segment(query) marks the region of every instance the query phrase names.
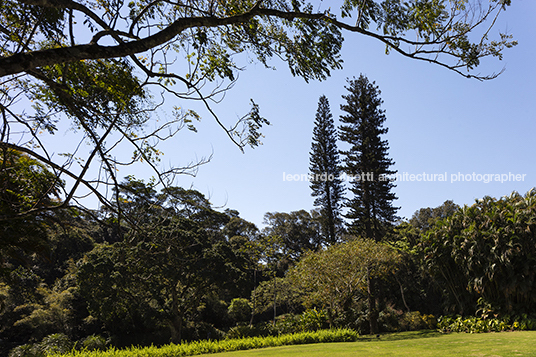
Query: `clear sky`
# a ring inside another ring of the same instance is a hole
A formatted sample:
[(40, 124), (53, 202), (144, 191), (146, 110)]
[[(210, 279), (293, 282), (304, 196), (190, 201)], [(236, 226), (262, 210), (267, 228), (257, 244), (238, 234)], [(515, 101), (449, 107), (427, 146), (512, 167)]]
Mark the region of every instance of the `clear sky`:
[[(164, 152), (163, 165), (182, 165), (213, 154), (211, 162), (199, 168), (197, 177), (183, 176), (178, 178), (177, 184), (184, 187), (193, 187), (206, 195), (216, 207), (237, 209), (242, 217), (261, 226), (265, 212), (286, 212), (314, 208), (308, 181), (283, 181), (284, 174), (307, 174), (309, 170), (309, 156), (315, 114), (320, 96), (327, 95), (337, 125), (347, 78), (357, 77), (362, 73), (379, 86), (387, 118), (389, 155), (396, 162), (394, 169), (406, 177), (406, 181), (398, 181), (395, 190), (400, 216), (408, 218), (417, 210), (424, 207), (435, 207), (450, 199), (462, 206), (486, 195), (500, 197), (515, 191), (524, 193), (536, 185), (535, 144), (536, 120), (536, 35), (535, 26), (536, 0), (515, 0), (499, 20), (491, 34), (497, 34), (499, 30), (511, 32), (519, 45), (505, 52), (504, 60), (493, 59), (484, 62), (478, 69), (483, 75), (506, 69), (497, 79), (483, 82), (467, 79), (442, 67), (406, 58), (394, 53), (385, 56), (385, 48), (380, 42), (347, 32), (343, 49), (344, 69), (334, 72), (326, 81), (305, 83), (303, 79), (292, 77), (285, 63), (277, 60), (270, 63), (276, 70), (257, 64), (248, 64), (233, 89), (229, 91), (223, 101), (213, 107), (223, 122), (229, 125), (248, 110), (250, 97), (260, 105), (261, 114), (273, 124), (263, 129), (263, 145), (243, 153), (234, 145), (206, 112), (199, 110), (203, 118), (196, 133), (184, 130), (161, 147)], [(507, 182), (484, 182), (486, 174), (508, 175)], [(146, 171), (125, 170), (122, 175), (148, 176)], [(165, 106), (179, 105), (189, 109), (191, 102), (168, 102)], [(429, 180), (435, 175), (435, 181), (416, 181), (423, 172)], [(460, 182), (461, 176), (472, 180)], [(446, 181), (438, 181), (443, 174)]]
[[(536, 185), (535, 145), (536, 123), (536, 69), (534, 65), (536, 46), (534, 19), (536, 12), (536, 0), (517, 0), (502, 16), (494, 32), (508, 30), (519, 42), (518, 46), (506, 51), (502, 62), (495, 59), (485, 62), (479, 69), (484, 75), (505, 68), (504, 73), (494, 80), (482, 82), (466, 79), (441, 67), (405, 58), (395, 53), (385, 55), (384, 46), (374, 40), (346, 33), (343, 53), (344, 69), (334, 72), (327, 81), (305, 83), (302, 79), (292, 77), (284, 63), (275, 61), (276, 70), (265, 69), (262, 65), (250, 65), (242, 72), (236, 85), (215, 108), (222, 119), (229, 123), (247, 110), (249, 98), (253, 98), (260, 106), (262, 114), (273, 124), (264, 129), (264, 144), (243, 154), (231, 143), (207, 114), (200, 123), (198, 133), (185, 131), (164, 147), (164, 162), (179, 164), (214, 153), (211, 162), (201, 167), (196, 177), (180, 177), (180, 185), (197, 189), (209, 197), (213, 204), (238, 210), (242, 217), (261, 226), (264, 212), (284, 212), (314, 208), (308, 181), (283, 181), (283, 174), (308, 174), (313, 124), (319, 97), (323, 94), (329, 98), (332, 113), (337, 125), (347, 78), (364, 74), (379, 86), (386, 111), (390, 156), (396, 163), (394, 167), (401, 174), (407, 173), (406, 180), (398, 181), (395, 190), (400, 216), (408, 218), (421, 207), (435, 207), (450, 199), (462, 206), (484, 196), (500, 197), (515, 191), (524, 193)], [(486, 174), (509, 175), (505, 182), (486, 182)], [(411, 175), (424, 174), (436, 181), (411, 181)], [(467, 175), (471, 175), (471, 181), (459, 181)]]
[[(262, 226), (263, 215), (267, 212), (286, 212), (314, 208), (308, 181), (284, 181), (283, 174), (307, 174), (314, 118), (320, 95), (327, 95), (337, 125), (347, 77), (357, 77), (362, 73), (379, 86), (386, 111), (390, 156), (396, 163), (394, 167), (402, 175), (407, 172), (405, 180), (398, 181), (395, 190), (400, 216), (408, 218), (421, 207), (435, 207), (450, 199), (462, 206), (484, 196), (501, 197), (515, 190), (523, 194), (536, 185), (535, 145), (536, 123), (536, 70), (534, 64), (536, 53), (535, 26), (536, 0), (516, 0), (498, 21), (495, 32), (507, 30), (518, 40), (519, 45), (506, 51), (503, 60), (492, 59), (479, 68), (482, 74), (505, 70), (497, 79), (482, 82), (465, 78), (438, 66), (405, 58), (395, 53), (385, 55), (384, 46), (374, 40), (346, 33), (343, 53), (344, 69), (332, 73), (327, 81), (305, 83), (302, 79), (292, 77), (285, 63), (274, 61), (276, 70), (266, 69), (261, 65), (250, 65), (242, 72), (236, 85), (215, 108), (222, 120), (229, 123), (247, 111), (249, 98), (253, 98), (260, 106), (263, 115), (273, 124), (263, 129), (263, 145), (243, 153), (228, 140), (225, 134), (208, 115), (204, 116), (196, 133), (185, 131), (164, 146), (164, 162), (179, 164), (213, 154), (211, 162), (201, 167), (196, 177), (181, 177), (178, 182), (185, 187), (191, 186), (208, 196), (214, 205), (238, 210), (243, 218)], [(486, 174), (509, 175), (505, 182), (486, 182)], [(416, 181), (424, 173), (429, 180), (436, 174), (434, 181)]]

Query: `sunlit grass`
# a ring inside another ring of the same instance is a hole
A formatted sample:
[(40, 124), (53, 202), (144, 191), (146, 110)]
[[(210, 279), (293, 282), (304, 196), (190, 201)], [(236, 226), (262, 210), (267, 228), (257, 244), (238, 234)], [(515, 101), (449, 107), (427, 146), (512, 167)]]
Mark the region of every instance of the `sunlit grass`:
[(292, 346), (286, 346), (256, 350), (243, 351), (215, 354), (214, 357), (275, 357), (284, 356), (331, 357), (371, 357), (390, 356), (429, 357), (477, 356), (481, 357), (536, 356), (536, 331), (517, 331), (510, 332), (475, 334), (460, 333), (446, 334), (442, 335), (436, 332), (414, 332), (386, 335), (382, 335), (379, 339), (375, 337), (360, 337), (357, 342)]
[(443, 334), (436, 331), (420, 331), (386, 334), (379, 336), (359, 336), (351, 330), (327, 330), (315, 332), (276, 336), (217, 341), (201, 341), (177, 345), (168, 345), (161, 347), (152, 347), (121, 349), (111, 349), (107, 351), (96, 351), (90, 352), (76, 351), (64, 356), (73, 357), (164, 357), (187, 356), (211, 353), (215, 357), (262, 357), (295, 356), (319, 357), (360, 356), (372, 357), (381, 356), (424, 356), (428, 357), (475, 356), (483, 357), (488, 356), (536, 356), (536, 331), (526, 331), (474, 334), (461, 333)]

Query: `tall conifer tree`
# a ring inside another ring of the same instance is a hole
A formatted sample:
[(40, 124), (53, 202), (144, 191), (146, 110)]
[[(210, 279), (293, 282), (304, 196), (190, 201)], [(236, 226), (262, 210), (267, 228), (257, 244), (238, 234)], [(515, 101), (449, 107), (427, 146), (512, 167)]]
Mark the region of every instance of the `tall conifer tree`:
[(310, 154), (310, 167), (312, 196), (315, 197), (314, 205), (320, 208), (321, 229), (326, 243), (332, 244), (337, 242), (342, 229), (341, 208), (341, 201), (344, 189), (341, 179), (341, 172), (339, 158), (336, 141), (337, 141), (337, 135), (329, 105), (328, 99), (324, 95), (320, 97), (317, 111), (315, 119), (315, 126), (313, 132), (313, 137), (312, 146)]
[(387, 178), (397, 172), (389, 168), (395, 163), (388, 156), (388, 140), (382, 140), (381, 136), (387, 133), (389, 129), (382, 127), (386, 119), (384, 112), (380, 107), (383, 102), (379, 96), (381, 93), (378, 87), (361, 74), (358, 79), (348, 80), (348, 94), (341, 96), (346, 100), (346, 104), (341, 105), (341, 109), (345, 114), (341, 116), (340, 139), (350, 145), (349, 149), (341, 152), (343, 159), (343, 169), (345, 173), (353, 178), (350, 189), (353, 195), (347, 202), (348, 211), (346, 217), (350, 219), (349, 228), (350, 233), (380, 241), (385, 234), (385, 228), (395, 220), (398, 208), (393, 206), (393, 201), (397, 198), (391, 190), (395, 185)]
[[(379, 241), (384, 237), (386, 228), (396, 219), (397, 208), (392, 204), (396, 197), (391, 191), (394, 185), (387, 177), (397, 172), (389, 168), (395, 163), (388, 157), (388, 140), (382, 140), (381, 136), (387, 133), (388, 129), (383, 127), (386, 118), (384, 112), (380, 107), (383, 102), (380, 97), (381, 92), (374, 82), (370, 83), (365, 76), (361, 75), (358, 79), (348, 80), (348, 94), (342, 97), (347, 101), (340, 109), (347, 114), (341, 116), (340, 139), (350, 145), (348, 151), (341, 151), (343, 158), (343, 169), (348, 175), (353, 177), (350, 189), (354, 196), (347, 201), (348, 212), (345, 216), (351, 220), (349, 228), (350, 233)], [(379, 293), (376, 281), (371, 272), (371, 267), (367, 265), (367, 279), (370, 332), (375, 335), (379, 330), (377, 300)]]

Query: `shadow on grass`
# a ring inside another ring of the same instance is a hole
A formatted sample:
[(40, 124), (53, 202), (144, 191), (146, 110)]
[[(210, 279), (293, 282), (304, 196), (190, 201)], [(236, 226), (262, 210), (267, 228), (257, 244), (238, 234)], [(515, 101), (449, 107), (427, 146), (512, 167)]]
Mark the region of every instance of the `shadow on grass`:
[(357, 341), (359, 342), (382, 341), (393, 341), (402, 340), (417, 339), (435, 337), (443, 336), (444, 335), (436, 330), (421, 330), (419, 331), (410, 331), (404, 332), (390, 333), (380, 334), (379, 337), (375, 335), (364, 335), (359, 337)]

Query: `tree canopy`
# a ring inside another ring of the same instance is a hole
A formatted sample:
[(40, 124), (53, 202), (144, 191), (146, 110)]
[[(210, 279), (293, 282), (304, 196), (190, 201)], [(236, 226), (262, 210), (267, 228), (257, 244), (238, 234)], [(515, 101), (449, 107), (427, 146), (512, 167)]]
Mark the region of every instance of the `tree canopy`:
[[(63, 184), (48, 169), (45, 165), (25, 154), (12, 150), (4, 150), (1, 154), (2, 160), (0, 167), (0, 218), (0, 269), (3, 268), (4, 260), (9, 257), (21, 260), (25, 253), (36, 252), (43, 254), (47, 249), (46, 243), (48, 234), (47, 229), (55, 220), (53, 216), (42, 207), (58, 205), (58, 195)], [(32, 214), (24, 214), (28, 211)]]
[(294, 281), (300, 291), (305, 295), (304, 300), (307, 306), (320, 306), (327, 309), (331, 325), (345, 311), (347, 312), (358, 300), (368, 300), (371, 293), (370, 286), (370, 278), (381, 278), (396, 271), (400, 257), (394, 249), (370, 239), (355, 238), (347, 242), (337, 244), (318, 252), (312, 252), (305, 256), (290, 272), (290, 279)]
[(474, 313), (477, 307), (490, 313), (511, 315), (533, 312), (536, 304), (535, 296), (536, 280), (535, 269), (536, 265), (535, 254), (535, 226), (536, 191), (532, 189), (523, 196), (514, 191), (511, 195), (496, 199), (488, 196), (478, 200), (472, 206), (464, 206), (449, 217), (436, 222), (423, 240), (424, 262), (433, 276), (443, 287), (448, 308), (457, 313)]
[[(445, 67), (467, 77), (482, 79), (494, 78), (496, 74), (480, 75), (475, 71), (481, 59), (490, 56), (501, 57), (504, 49), (515, 44), (507, 33), (492, 39), (491, 31), (496, 19), (511, 1), (491, 0), (487, 3), (476, 0), (417, 0), (402, 2), (396, 0), (366, 1), (346, 0), (331, 4), (294, 0), (223, 1), (207, 0), (170, 1), (166, 0), (127, 2), (120, 0), (89, 1), (57, 0), (5, 0), (0, 3), (0, 113), (2, 118), (0, 147), (4, 150), (15, 149), (49, 166), (56, 177), (65, 181), (61, 204), (46, 207), (52, 210), (79, 203), (78, 199), (89, 193), (95, 195), (104, 206), (115, 207), (111, 188), (120, 185), (117, 169), (141, 161), (150, 167), (161, 186), (171, 185), (176, 174), (190, 173), (200, 162), (165, 167), (159, 161), (158, 142), (171, 138), (181, 128), (196, 130), (195, 123), (201, 117), (182, 103), (187, 99), (199, 100), (232, 140), (241, 148), (258, 145), (261, 127), (269, 123), (261, 114), (256, 103), (234, 124), (228, 125), (210, 108), (234, 82), (241, 67), (235, 59), (238, 54), (247, 54), (249, 59), (271, 67), (271, 58), (279, 58), (287, 63), (292, 74), (308, 80), (323, 79), (342, 66), (341, 49), (345, 33), (371, 37), (385, 44), (386, 50)], [(66, 118), (79, 145), (75, 152), (53, 153), (42, 139), (45, 134), (55, 134)], [(179, 100), (174, 110), (159, 122), (151, 113), (169, 99)], [(128, 147), (133, 155), (123, 154)]]

